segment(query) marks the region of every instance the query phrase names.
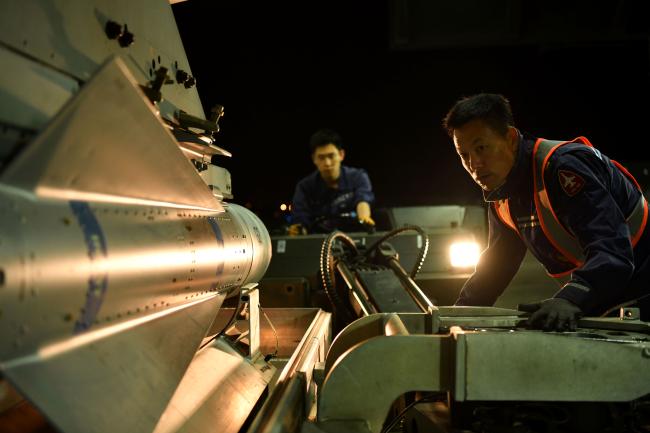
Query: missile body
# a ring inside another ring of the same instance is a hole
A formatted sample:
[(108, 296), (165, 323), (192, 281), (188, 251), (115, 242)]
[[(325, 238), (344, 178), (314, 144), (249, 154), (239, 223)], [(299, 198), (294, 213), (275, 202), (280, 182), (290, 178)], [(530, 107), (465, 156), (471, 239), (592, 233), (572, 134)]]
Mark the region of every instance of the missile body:
[(256, 282), (263, 276), (270, 259), (270, 238), (263, 224), (253, 213), (238, 205), (228, 204), (224, 213), (161, 207), (49, 200), (36, 202), (4, 192), (0, 199), (5, 204), (0, 210), (0, 256), (2, 283), (0, 290), (0, 360), (7, 360), (32, 353), (45, 343), (67, 338), (85, 331), (155, 313), (204, 298), (218, 297), (222, 300), (233, 290), (249, 282)]
[(271, 239), (262, 222), (249, 209), (227, 202), (208, 187), (119, 56), (108, 59), (79, 92), (50, 121), (34, 140), (0, 173), (0, 373), (61, 432), (153, 432), (214, 320), (224, 299), (248, 284), (260, 281), (271, 259)]

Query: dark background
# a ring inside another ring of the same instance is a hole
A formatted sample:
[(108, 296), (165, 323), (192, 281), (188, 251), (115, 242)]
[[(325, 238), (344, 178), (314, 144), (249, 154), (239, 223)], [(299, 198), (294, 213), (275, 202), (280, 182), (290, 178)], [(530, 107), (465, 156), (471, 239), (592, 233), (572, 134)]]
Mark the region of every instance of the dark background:
[(439, 125), (446, 112), (459, 97), (480, 92), (499, 92), (510, 98), (517, 126), (523, 131), (550, 139), (570, 139), (583, 134), (606, 155), (625, 163), (643, 181), (648, 175), (645, 162), (650, 154), (647, 134), (650, 88), (649, 46), (650, 8), (647, 1), (460, 0), (452, 1), (398, 0), (343, 0), (265, 3), (218, 0), (189, 0), (172, 6), (205, 112), (217, 103), (226, 107), (216, 144), (232, 152), (234, 158), (216, 161), (231, 171), (235, 202), (249, 206), (271, 226), (275, 225), (280, 203), (290, 203), (296, 182), (314, 169), (309, 156), (308, 139), (315, 130), (326, 126), (341, 133), (347, 151), (346, 164), (367, 169), (377, 195), (377, 206), (481, 203), (481, 193), (461, 167), (449, 138)]

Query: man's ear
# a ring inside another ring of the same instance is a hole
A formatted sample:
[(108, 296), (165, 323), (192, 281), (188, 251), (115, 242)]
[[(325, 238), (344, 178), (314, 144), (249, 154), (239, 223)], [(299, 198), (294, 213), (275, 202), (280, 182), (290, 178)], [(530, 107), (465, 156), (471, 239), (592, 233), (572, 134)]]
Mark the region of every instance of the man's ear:
[(342, 161), (344, 160), (345, 156), (345, 151), (344, 149), (340, 149), (339, 152), (341, 162)]
[(514, 127), (509, 125), (508, 130), (508, 137), (510, 141), (510, 143), (513, 149), (515, 148), (518, 142), (518, 130)]

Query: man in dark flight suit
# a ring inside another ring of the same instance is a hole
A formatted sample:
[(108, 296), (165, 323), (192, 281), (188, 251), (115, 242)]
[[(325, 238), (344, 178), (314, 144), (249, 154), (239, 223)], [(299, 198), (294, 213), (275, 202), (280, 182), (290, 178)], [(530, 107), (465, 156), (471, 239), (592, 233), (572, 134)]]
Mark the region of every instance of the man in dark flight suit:
[(600, 315), (621, 304), (634, 300), (641, 309), (642, 320), (650, 320), (650, 235), (646, 229), (648, 206), (637, 182), (621, 165), (596, 150), (584, 136), (568, 141), (553, 141), (524, 135), (515, 128), (509, 102), (503, 96), (494, 94), (480, 94), (458, 100), (442, 122), (453, 141), (464, 167), (483, 190), (485, 200), (489, 203), (489, 240), (474, 273), (463, 287), (455, 305), (493, 305), (518, 270), (527, 248), (542, 263), (551, 276), (570, 278), (552, 298), (526, 306), (532, 313), (528, 324), (550, 330), (575, 329), (577, 317)]
[(289, 234), (312, 233), (328, 233), (336, 229), (347, 231), (350, 226), (359, 228), (359, 223), (368, 226), (374, 226), (370, 206), (374, 199), (371, 183), (367, 173), (364, 169), (350, 167), (342, 164), (345, 154), (340, 136), (332, 130), (323, 129), (314, 133), (310, 140), (311, 158), (317, 169), (299, 182), (296, 187), (293, 199), (293, 223), (289, 230)]

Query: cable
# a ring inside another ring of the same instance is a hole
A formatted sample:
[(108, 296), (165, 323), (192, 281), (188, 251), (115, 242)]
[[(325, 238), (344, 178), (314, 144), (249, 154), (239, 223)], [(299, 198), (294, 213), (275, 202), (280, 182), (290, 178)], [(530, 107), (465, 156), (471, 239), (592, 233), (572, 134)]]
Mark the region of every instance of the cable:
[(408, 410), (409, 410), (416, 405), (422, 403), (427, 402), (434, 401), (438, 400), (440, 393), (430, 393), (419, 399), (412, 402), (405, 407), (387, 426), (382, 429), (381, 433), (387, 433), (404, 417)]
[[(202, 349), (223, 334), (226, 330), (230, 328), (235, 321), (236, 317), (241, 313), (242, 304), (241, 293), (238, 297), (238, 304), (233, 314), (227, 323), (222, 329), (206, 342), (200, 346), (198, 350)], [(247, 305), (244, 302), (243, 306)]]
[(357, 256), (359, 254), (353, 239), (339, 231), (334, 231), (324, 240), (321, 247), (320, 266), (321, 281), (326, 294), (333, 306), (336, 310), (349, 318), (350, 315), (345, 302), (340, 298), (336, 292), (336, 288), (332, 280), (331, 276), (333, 272), (332, 257), (331, 250), (335, 240), (340, 239), (344, 241), (354, 252)]
[[(334, 231), (328, 235), (321, 245), (320, 266), (320, 276), (323, 288), (333, 307), (339, 311), (343, 311), (343, 314), (349, 318), (350, 313), (347, 309), (347, 305), (340, 297), (332, 280), (333, 269), (332, 248), (335, 240), (339, 239), (345, 242), (353, 251), (358, 256), (359, 252), (353, 239), (342, 232), (338, 231)], [(429, 246), (429, 240), (428, 236), (424, 230), (418, 226), (413, 225), (409, 225), (394, 230), (383, 236), (375, 242), (366, 250), (365, 255), (367, 257), (384, 242), (405, 231), (415, 231), (423, 238), (423, 243), (410, 274), (411, 279), (416, 277), (424, 262)]]
[(262, 307), (261, 304), (258, 304), (259, 309), (262, 313), (266, 319), (270, 326), (274, 334), (276, 343), (275, 350), (276, 351), (272, 354), (267, 354), (264, 358), (267, 363), (270, 359), (271, 359), (278, 356), (277, 355), (279, 350), (279, 340), (277, 332), (275, 328), (270, 319)]
[(372, 244), (366, 251), (366, 256), (368, 256), (384, 242), (400, 233), (407, 231), (415, 231), (422, 236), (423, 244), (417, 257), (413, 268), (410, 273), (410, 277), (414, 279), (422, 267), (428, 251), (429, 245), (429, 239), (427, 234), (421, 227), (414, 225), (407, 225), (389, 232)]

